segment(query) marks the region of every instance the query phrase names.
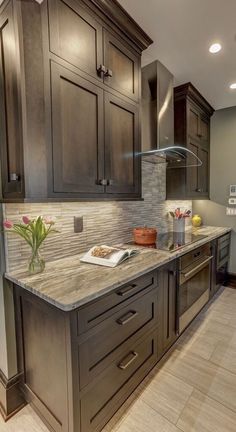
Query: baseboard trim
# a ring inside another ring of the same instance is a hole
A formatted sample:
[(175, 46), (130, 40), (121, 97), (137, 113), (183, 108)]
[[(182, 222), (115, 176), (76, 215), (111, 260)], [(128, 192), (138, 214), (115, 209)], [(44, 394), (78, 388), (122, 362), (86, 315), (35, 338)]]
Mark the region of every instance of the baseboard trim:
[(0, 412), (5, 422), (26, 405), (26, 402), (22, 393), (20, 390), (20, 383), (22, 376), (22, 374), (15, 375), (13, 378), (7, 379), (3, 372), (0, 369)]
[(228, 273), (227, 276), (227, 281), (226, 285), (231, 288), (235, 288), (236, 290), (236, 274), (234, 273)]

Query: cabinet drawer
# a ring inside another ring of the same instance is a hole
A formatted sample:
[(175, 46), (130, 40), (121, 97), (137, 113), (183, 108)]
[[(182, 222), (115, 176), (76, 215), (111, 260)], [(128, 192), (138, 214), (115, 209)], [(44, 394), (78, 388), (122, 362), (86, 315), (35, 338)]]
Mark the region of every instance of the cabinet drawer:
[(99, 380), (95, 384), (81, 399), (81, 431), (84, 432), (96, 431), (100, 430), (122, 404), (125, 399), (130, 395), (135, 387), (140, 383), (157, 361), (157, 329), (150, 334), (145, 336), (134, 343), (130, 342), (129, 346), (125, 351), (121, 352), (119, 357), (106, 369), (104, 373), (99, 376)]
[(158, 302), (158, 291), (155, 289), (150, 292), (135, 300), (124, 307), (120, 308), (111, 316), (96, 326), (90, 337), (80, 345), (79, 350), (80, 372), (80, 384), (81, 388), (88, 384), (99, 373), (106, 368), (111, 361), (108, 355), (113, 351), (132, 335), (140, 330), (145, 328), (146, 332), (150, 330), (153, 326), (158, 324), (158, 314), (157, 310)]
[(126, 284), (107, 295), (103, 297), (99, 300), (80, 309), (78, 312), (77, 321), (78, 319), (78, 334), (81, 334), (86, 331), (93, 327), (114, 313), (114, 307), (136, 296), (139, 296), (143, 294), (143, 291), (148, 291), (157, 286), (157, 272), (151, 272)]

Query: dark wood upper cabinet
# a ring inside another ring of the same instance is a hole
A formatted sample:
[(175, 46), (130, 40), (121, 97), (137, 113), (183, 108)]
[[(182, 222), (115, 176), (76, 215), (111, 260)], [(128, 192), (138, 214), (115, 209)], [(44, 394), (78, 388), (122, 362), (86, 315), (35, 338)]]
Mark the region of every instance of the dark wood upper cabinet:
[(209, 151), (206, 149), (199, 146), (198, 151), (198, 155), (202, 162), (202, 166), (198, 168), (198, 189), (199, 189), (198, 193), (201, 193), (202, 196), (204, 196), (208, 197), (209, 193)]
[(51, 67), (52, 99), (52, 153), (51, 158), (53, 166), (53, 193), (103, 193), (105, 187), (99, 184), (99, 179), (104, 179), (104, 170), (103, 166), (104, 154), (104, 147), (103, 124), (104, 120), (103, 97), (103, 91), (98, 87), (58, 64), (52, 62)]
[(48, 2), (49, 18), (49, 28), (50, 50), (58, 56), (84, 71), (86, 73), (100, 80), (103, 80), (103, 74), (99, 73), (99, 69), (103, 62), (103, 44), (102, 25), (90, 14), (86, 11), (84, 3), (78, 0), (51, 0)]
[[(114, 0), (105, 2), (72, 0), (53, 0), (43, 4), (44, 12), (45, 48), (46, 102), (49, 157), (49, 198), (84, 199), (139, 199), (141, 195), (140, 134), (139, 100), (140, 88), (141, 54), (143, 47), (143, 32)], [(141, 40), (137, 40), (137, 34), (142, 34)], [(47, 35), (47, 29), (49, 29), (49, 41)]]
[(10, 2), (0, 16), (0, 136), (1, 144), (0, 148), (1, 152), (2, 192), (3, 197), (9, 197), (20, 198), (23, 194), (23, 171), (22, 148), (21, 112), (17, 72), (18, 65), (17, 64), (19, 53), (18, 54), (13, 18), (13, 8)]
[(45, 0), (40, 4), (34, 0), (21, 1), (15, 0), (4, 0), (0, 8), (0, 191), (0, 201), (37, 201), (89, 199), (137, 199), (141, 198), (140, 183), (140, 125), (139, 108), (141, 52), (153, 42), (119, 4), (116, 0)]
[(130, 48), (129, 44), (119, 40), (117, 36), (115, 36), (106, 30), (104, 30), (104, 63), (106, 70), (104, 77), (105, 84), (125, 95), (137, 101), (138, 101), (140, 88), (139, 84), (140, 62), (140, 56), (135, 51)]
[(16, 201), (40, 199), (47, 197), (46, 149), (45, 140), (44, 109), (43, 62), (41, 16), (41, 6), (34, 1), (22, 2), (12, 0), (3, 2), (0, 8), (0, 134), (1, 184), (1, 201)]
[(140, 160), (136, 154), (139, 150), (139, 110), (138, 106), (133, 105), (113, 95), (106, 93), (105, 98), (105, 176), (108, 180), (108, 185), (106, 188), (106, 193), (125, 194), (134, 194), (138, 195), (140, 192), (140, 180), (139, 176)]
[(188, 83), (175, 88), (174, 93), (174, 116), (175, 144), (185, 146), (199, 157), (202, 162), (202, 166), (196, 166), (196, 160), (190, 155), (187, 156), (186, 164), (190, 167), (185, 168), (167, 169), (167, 199), (193, 199), (208, 198), (209, 194), (209, 166), (210, 144), (210, 118), (215, 110), (210, 105), (191, 83)]
[(191, 137), (197, 139), (199, 138), (200, 131), (199, 128), (199, 111), (196, 109), (190, 104), (188, 104), (188, 132)]

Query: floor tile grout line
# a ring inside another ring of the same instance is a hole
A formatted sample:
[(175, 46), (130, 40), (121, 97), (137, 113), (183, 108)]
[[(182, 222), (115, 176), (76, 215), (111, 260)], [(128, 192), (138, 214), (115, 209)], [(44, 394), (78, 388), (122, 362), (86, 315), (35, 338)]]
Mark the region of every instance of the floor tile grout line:
[(178, 418), (177, 422), (175, 424), (178, 428), (177, 424), (181, 416), (189, 401), (191, 397), (192, 396), (195, 389), (193, 386), (191, 386), (192, 388), (191, 394), (189, 396), (186, 402), (179, 415)]
[[(189, 400), (192, 394), (195, 389), (192, 385), (188, 384), (187, 385), (192, 388), (191, 393), (188, 397), (186, 402), (185, 402), (184, 406), (181, 411), (179, 416), (178, 417), (177, 421), (175, 422), (172, 421), (163, 414), (158, 411), (158, 409), (157, 409), (152, 406), (146, 401), (142, 399), (142, 395), (140, 395), (140, 397), (142, 401), (143, 402), (151, 408), (156, 412), (167, 420), (169, 420), (167, 421), (175, 426), (176, 426), (177, 423), (180, 416), (182, 412)], [(182, 380), (182, 379), (178, 377), (173, 377), (180, 381), (184, 384), (186, 384), (186, 382)], [(164, 372), (169, 374), (169, 371)]]
[[(193, 387), (193, 389), (212, 399), (213, 400), (218, 403), (225, 407), (227, 409), (236, 414), (236, 407), (235, 410), (226, 405), (220, 401), (216, 399), (211, 395), (209, 393), (205, 393), (197, 388), (193, 386), (183, 378), (181, 378), (184, 383), (188, 384), (188, 385)], [(172, 376), (179, 379), (179, 377), (175, 375), (169, 370), (167, 370)]]
[[(147, 402), (142, 400), (143, 403), (150, 408), (159, 416), (164, 419), (171, 425), (176, 427), (176, 424), (175, 424), (168, 419), (162, 414), (157, 411), (157, 410), (150, 406)], [(182, 429), (178, 428), (181, 432), (183, 432)], [(113, 432), (112, 430), (111, 432)]]
[(220, 402), (213, 397), (211, 396), (213, 395), (206, 394), (201, 391), (201, 390), (195, 388), (193, 389), (202, 395), (206, 397), (212, 401), (218, 404), (219, 405), (220, 405), (231, 412), (231, 413), (236, 414), (236, 410), (234, 410), (224, 404), (225, 403)]
[(232, 372), (232, 371), (223, 366), (218, 364), (211, 360), (206, 360), (208, 361), (215, 366), (235, 376), (236, 376), (236, 372)]

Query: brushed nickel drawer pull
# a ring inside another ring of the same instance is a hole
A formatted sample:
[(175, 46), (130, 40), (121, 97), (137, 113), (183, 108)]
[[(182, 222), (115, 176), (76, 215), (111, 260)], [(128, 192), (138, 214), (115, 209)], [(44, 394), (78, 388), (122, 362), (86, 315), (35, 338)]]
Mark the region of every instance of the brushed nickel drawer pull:
[(133, 362), (138, 356), (138, 353), (133, 351), (131, 352), (118, 364), (118, 368), (122, 369), (123, 370), (127, 369)]
[(124, 287), (124, 288), (117, 292), (117, 295), (121, 296), (125, 296), (130, 294), (131, 292), (137, 288), (137, 285), (136, 284), (132, 284), (132, 285)]
[(122, 316), (121, 318), (117, 319), (117, 323), (121, 325), (124, 325), (128, 323), (129, 322), (138, 315), (138, 312), (134, 311), (129, 311), (129, 312)]

